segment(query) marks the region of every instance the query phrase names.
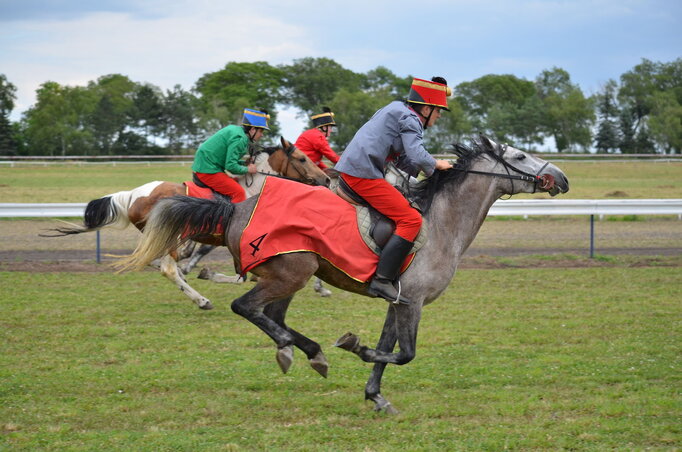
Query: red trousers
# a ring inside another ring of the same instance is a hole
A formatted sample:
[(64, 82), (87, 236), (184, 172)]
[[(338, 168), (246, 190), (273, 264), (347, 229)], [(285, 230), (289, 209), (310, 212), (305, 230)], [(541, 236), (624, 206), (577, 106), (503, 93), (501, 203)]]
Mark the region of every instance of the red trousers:
[(224, 195), (230, 196), (233, 203), (243, 202), (246, 198), (246, 194), (244, 189), (239, 184), (236, 179), (229, 176), (223, 172), (211, 174), (205, 173), (198, 173), (194, 173), (201, 182), (215, 191)]
[(342, 173), (341, 177), (351, 188), (374, 208), (387, 217), (393, 220), (396, 224), (395, 234), (411, 242), (415, 239), (419, 232), (422, 222), (422, 218), (419, 212), (410, 206), (410, 205), (400, 192), (384, 179), (369, 179), (359, 178)]

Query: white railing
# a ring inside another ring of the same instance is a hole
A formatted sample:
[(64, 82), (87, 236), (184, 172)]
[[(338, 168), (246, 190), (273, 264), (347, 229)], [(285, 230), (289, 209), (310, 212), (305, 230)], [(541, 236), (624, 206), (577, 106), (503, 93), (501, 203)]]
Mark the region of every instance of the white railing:
[[(594, 200), (578, 199), (542, 199), (538, 200), (498, 200), (489, 211), (489, 216), (520, 216), (543, 215), (674, 215), (682, 216), (682, 199), (621, 199), (617, 200), (603, 199)], [(0, 218), (23, 217), (45, 217), (49, 218), (70, 217), (82, 217), (87, 203), (0, 203)]]
[[(594, 237), (594, 215), (602, 216), (609, 215), (676, 215), (682, 220), (682, 199), (659, 199), (581, 200), (541, 199), (543, 200), (497, 200), (489, 211), (489, 216), (521, 216), (525, 217), (533, 215), (590, 215), (590, 245), (589, 256), (594, 257), (595, 242)], [(87, 203), (48, 203), (42, 204), (0, 203), (0, 218), (45, 217), (49, 218), (70, 217), (82, 217)], [(97, 262), (100, 262), (100, 231), (97, 231)]]

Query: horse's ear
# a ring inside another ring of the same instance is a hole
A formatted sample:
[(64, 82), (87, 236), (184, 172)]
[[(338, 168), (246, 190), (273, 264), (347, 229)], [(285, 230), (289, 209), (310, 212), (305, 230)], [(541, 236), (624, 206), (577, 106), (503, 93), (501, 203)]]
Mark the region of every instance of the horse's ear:
[(479, 138), (481, 143), (485, 148), (490, 149), (492, 150), (496, 148), (497, 144), (491, 140), (486, 136), (482, 134), (479, 134)]
[(280, 138), (282, 146), (284, 149), (288, 149), (291, 145), (282, 135)]

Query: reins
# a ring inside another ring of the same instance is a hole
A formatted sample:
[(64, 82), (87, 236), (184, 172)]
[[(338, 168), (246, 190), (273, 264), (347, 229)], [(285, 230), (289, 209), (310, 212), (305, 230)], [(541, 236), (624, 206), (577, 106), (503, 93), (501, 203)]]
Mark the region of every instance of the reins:
[[(513, 183), (514, 180), (519, 180), (525, 182), (530, 182), (534, 184), (533, 191), (534, 194), (539, 183), (544, 189), (553, 186), (553, 179), (551, 175), (540, 176), (541, 171), (550, 163), (546, 162), (538, 171), (537, 174), (534, 175), (515, 167), (502, 158), (502, 155), (506, 152), (508, 145), (503, 143), (500, 154), (488, 151), (486, 154), (491, 156), (495, 161), (502, 164), (507, 172), (506, 174), (472, 170), (468, 169), (452, 168), (452, 170), (475, 174), (483, 175), (493, 177), (498, 177), (511, 180), (512, 182), (512, 192), (514, 192)], [(511, 170), (519, 174), (510, 174), (510, 170)]]

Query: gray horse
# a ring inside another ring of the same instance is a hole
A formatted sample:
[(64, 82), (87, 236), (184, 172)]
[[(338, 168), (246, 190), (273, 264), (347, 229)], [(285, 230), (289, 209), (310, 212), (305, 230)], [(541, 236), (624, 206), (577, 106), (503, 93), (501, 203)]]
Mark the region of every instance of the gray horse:
[[(454, 151), (458, 158), (454, 169), (438, 172), (411, 189), (424, 214), (423, 228), (427, 228), (429, 239), (400, 279), (403, 293), (412, 301), (410, 305), (390, 304), (382, 333), (377, 347), (373, 349), (363, 345), (355, 334), (347, 333), (338, 340), (336, 345), (357, 355), (364, 361), (376, 364), (365, 387), (365, 398), (375, 403), (375, 410), (397, 412), (379, 391), (386, 364), (406, 364), (415, 357), (417, 332), (423, 306), (435, 301), (447, 288), (465, 251), (474, 239), (493, 203), (502, 196), (522, 193), (547, 192), (552, 196), (569, 191), (569, 183), (564, 173), (553, 164), (509, 146), (496, 144), (484, 137), (472, 140), (472, 146), (456, 145)], [(339, 289), (367, 296), (367, 284), (353, 279), (313, 252), (299, 252), (275, 256), (251, 270), (260, 279), (253, 288), (232, 302), (233, 311), (251, 321), (269, 336), (277, 345), (276, 359), (282, 371), (286, 373), (293, 361), (293, 346), (299, 347), (306, 355), (312, 367), (326, 378), (328, 364), (318, 344), (285, 324), (286, 311), (295, 293), (303, 287), (314, 274)], [(142, 239), (133, 255), (119, 262), (124, 269), (140, 269), (159, 256), (178, 246), (179, 237), (188, 230), (207, 231), (221, 224), (225, 229), (225, 242), (233, 256), (240, 256), (240, 237), (249, 220), (258, 200), (257, 196), (237, 205), (203, 200), (172, 198), (160, 202), (152, 211)], [(400, 349), (398, 353), (393, 352), (397, 342)]]

